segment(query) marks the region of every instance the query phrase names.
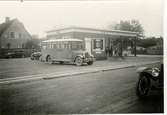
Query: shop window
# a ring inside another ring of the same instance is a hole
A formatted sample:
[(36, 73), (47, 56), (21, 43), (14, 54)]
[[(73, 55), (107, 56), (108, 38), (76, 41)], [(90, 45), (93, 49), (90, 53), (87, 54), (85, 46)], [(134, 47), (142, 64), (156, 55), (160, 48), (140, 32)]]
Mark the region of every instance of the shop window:
[(104, 44), (104, 40), (102, 39), (95, 39), (94, 40), (93, 39), (94, 45), (93, 49), (96, 50), (103, 50), (104, 49), (103, 42)]
[(11, 38), (15, 38), (15, 33), (13, 32), (11, 32), (10, 35)]

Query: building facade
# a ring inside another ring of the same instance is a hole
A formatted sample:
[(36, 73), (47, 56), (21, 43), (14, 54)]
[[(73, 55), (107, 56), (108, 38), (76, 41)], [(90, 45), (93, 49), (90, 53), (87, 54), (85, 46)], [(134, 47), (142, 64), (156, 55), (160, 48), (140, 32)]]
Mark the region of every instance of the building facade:
[[(95, 59), (104, 59), (108, 56), (122, 56), (125, 54), (122, 54), (128, 50), (127, 47), (130, 46), (131, 46), (133, 51), (135, 52), (136, 51), (136, 40), (138, 33), (134, 32), (124, 31), (109, 30), (95, 29), (90, 28), (74, 27), (69, 27), (67, 28), (57, 29), (55, 30), (47, 31), (47, 39), (59, 39), (70, 38), (74, 38), (83, 40), (83, 42), (84, 50), (85, 50), (92, 54), (97, 58)], [(136, 55), (135, 53), (133, 54)]]
[(4, 23), (0, 24), (0, 48), (3, 49), (8, 49), (21, 48), (25, 48), (25, 43), (32, 38), (31, 37), (31, 36), (25, 28), (23, 24), (17, 19), (10, 20), (10, 18), (8, 17), (6, 17), (6, 21)]

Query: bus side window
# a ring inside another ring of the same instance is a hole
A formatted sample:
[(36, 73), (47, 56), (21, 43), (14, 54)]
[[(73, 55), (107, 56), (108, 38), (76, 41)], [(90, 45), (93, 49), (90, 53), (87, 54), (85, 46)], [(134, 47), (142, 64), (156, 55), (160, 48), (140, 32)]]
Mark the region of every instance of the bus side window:
[(64, 44), (64, 48), (67, 49), (68, 49), (68, 44)]
[(58, 48), (61, 49), (61, 44), (58, 44)]
[(53, 49), (53, 45), (55, 44), (51, 44), (51, 49)]
[(51, 47), (51, 43), (48, 43), (46, 47), (48, 49), (52, 48)]
[(68, 43), (67, 47), (70, 51), (71, 48), (70, 43), (69, 45)]
[(65, 48), (65, 44), (62, 43), (61, 46), (62, 50), (63, 49)]
[(46, 49), (50, 48), (49, 47), (49, 44), (46, 44)]
[(56, 49), (57, 48), (57, 44), (53, 44), (53, 48)]

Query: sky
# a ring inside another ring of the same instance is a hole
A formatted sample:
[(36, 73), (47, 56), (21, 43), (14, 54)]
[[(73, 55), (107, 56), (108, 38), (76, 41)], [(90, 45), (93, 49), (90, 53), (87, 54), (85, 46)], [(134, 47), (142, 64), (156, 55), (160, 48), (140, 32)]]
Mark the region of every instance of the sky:
[(163, 36), (163, 17), (164, 13), (163, 11), (164, 7), (163, 0), (113, 0), (103, 1), (92, 1), (23, 1), (25, 2), (13, 1), (15, 2), (9, 1), (8, 2), (2, 1), (0, 3), (0, 23), (3, 23), (5, 21), (5, 17), (9, 17), (12, 19), (16, 18), (23, 23), (25, 27), (29, 32), (30, 34), (34, 34), (40, 37), (46, 37), (46, 31), (62, 27), (74, 26), (85, 27), (104, 29), (107, 29), (111, 25), (117, 23), (121, 20), (128, 20), (137, 19), (142, 25), (145, 31), (145, 35), (149, 37), (150, 36), (154, 36), (156, 37)]

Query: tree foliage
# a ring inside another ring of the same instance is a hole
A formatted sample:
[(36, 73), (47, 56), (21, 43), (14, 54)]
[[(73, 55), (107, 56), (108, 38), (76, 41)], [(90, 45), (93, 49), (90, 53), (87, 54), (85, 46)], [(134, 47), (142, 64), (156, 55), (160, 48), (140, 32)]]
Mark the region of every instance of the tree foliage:
[(150, 38), (143, 39), (139, 39), (137, 42), (137, 46), (140, 46), (146, 48), (157, 45), (162, 46), (163, 46), (163, 38), (161, 37), (158, 38), (154, 37), (148, 37)]
[(25, 48), (30, 49), (35, 49), (39, 50), (40, 49), (39, 42), (40, 44), (40, 40), (38, 38), (34, 38), (33, 36), (33, 38), (27, 41), (25, 45)]
[(139, 32), (142, 36), (144, 34), (144, 30), (142, 26), (138, 20), (136, 20), (132, 19), (134, 20), (130, 20), (122, 21), (122, 20), (117, 24), (113, 25), (115, 26), (112, 25), (113, 28), (111, 29), (126, 31)]

